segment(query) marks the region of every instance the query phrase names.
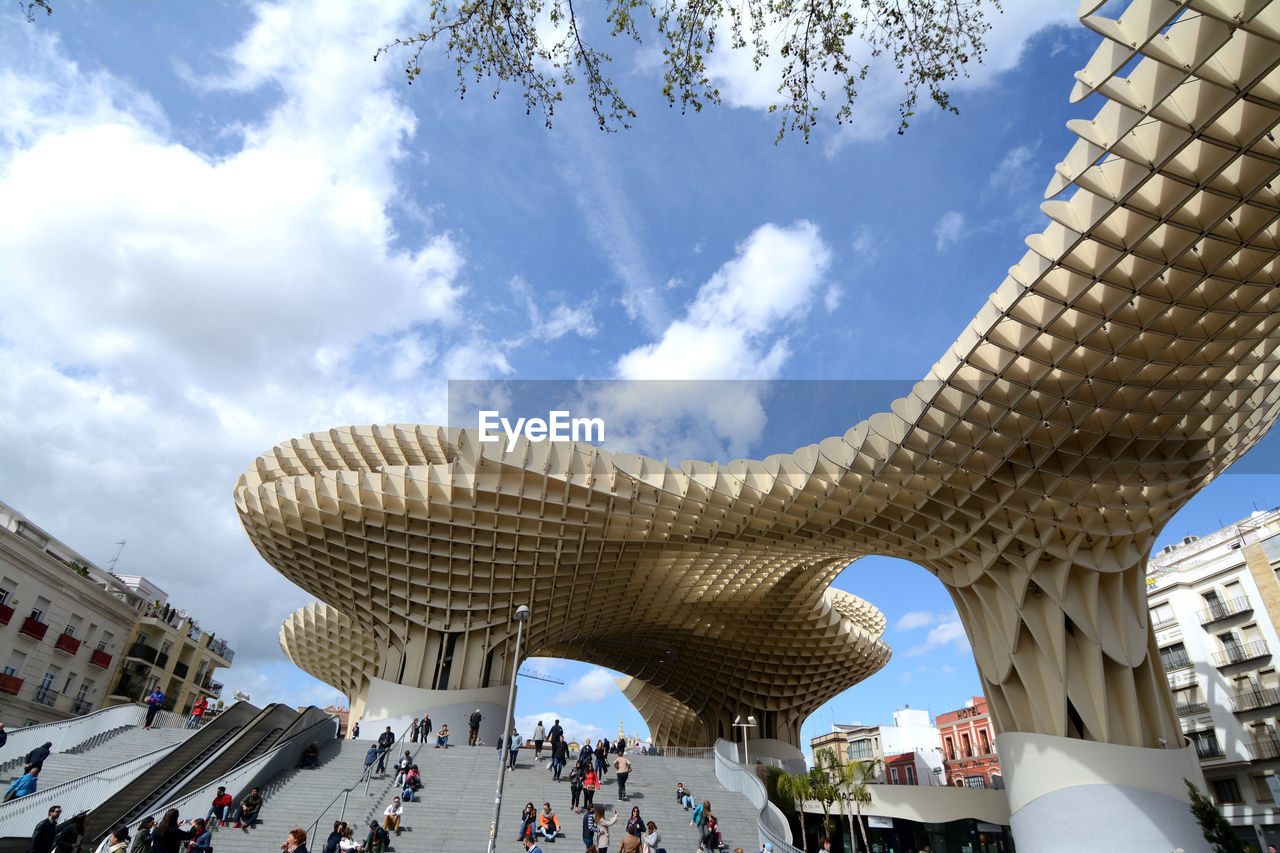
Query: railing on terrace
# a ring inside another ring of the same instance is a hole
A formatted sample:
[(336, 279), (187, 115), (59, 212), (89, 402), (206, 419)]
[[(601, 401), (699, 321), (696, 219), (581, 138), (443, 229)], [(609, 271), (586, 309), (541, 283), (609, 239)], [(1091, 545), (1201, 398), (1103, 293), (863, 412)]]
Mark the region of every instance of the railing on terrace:
[(637, 747), (628, 749), (628, 755), (633, 756), (651, 755), (658, 757), (701, 759), (713, 759), (715, 754), (715, 747), (696, 748), (665, 746), (648, 747), (646, 752)]
[(1268, 656), (1270, 652), (1267, 643), (1261, 639), (1246, 644), (1226, 647), (1223, 652), (1214, 654), (1213, 658), (1216, 667), (1221, 668)]
[(1180, 716), (1184, 716), (1206, 712), (1208, 708), (1207, 702), (1201, 701), (1195, 701), (1182, 704), (1176, 705), (1176, 713)]
[(1192, 662), (1189, 656), (1184, 653), (1182, 654), (1162, 654), (1161, 657), (1166, 672), (1178, 669), (1192, 666)]
[(758, 840), (761, 847), (766, 842), (772, 844), (775, 853), (804, 853), (792, 845), (790, 829), (785, 817), (769, 800), (765, 786), (752, 769), (739, 763), (737, 745), (723, 739), (718, 739), (712, 751), (715, 762), (715, 771), (718, 782), (728, 790), (743, 794), (758, 812), (757, 822)]
[(1258, 690), (1237, 694), (1232, 699), (1233, 709), (1236, 713), (1266, 708), (1280, 704), (1280, 690), (1273, 688), (1264, 688)]
[(125, 652), (127, 657), (134, 657), (144, 660), (149, 663), (154, 663), (160, 653), (158, 649), (143, 643), (136, 643)]
[(28, 752), (46, 742), (52, 742), (57, 752), (68, 752), (82, 750), (102, 741), (122, 727), (141, 726), (145, 718), (145, 707), (131, 704), (111, 707), (83, 716), (65, 720), (30, 726), (9, 731), (5, 752), (5, 756), (16, 756), (0, 766), (1, 770), (17, 765)]
[(47, 814), (48, 809), (55, 804), (62, 806), (65, 814), (74, 814), (80, 811), (90, 811), (152, 767), (157, 762), (181, 745), (180, 741), (104, 769), (5, 803), (0, 804), (0, 837), (24, 835)]
[(1176, 617), (1169, 617), (1171, 618), (1153, 622), (1152, 627), (1154, 631), (1159, 631), (1176, 626), (1178, 623)]
[(1254, 760), (1264, 760), (1280, 757), (1280, 740), (1273, 737), (1254, 740), (1250, 746), (1250, 750), (1253, 756)]
[(1248, 597), (1239, 597), (1223, 602), (1215, 603), (1197, 613), (1198, 618), (1202, 626), (1237, 615), (1252, 612), (1254, 608)]

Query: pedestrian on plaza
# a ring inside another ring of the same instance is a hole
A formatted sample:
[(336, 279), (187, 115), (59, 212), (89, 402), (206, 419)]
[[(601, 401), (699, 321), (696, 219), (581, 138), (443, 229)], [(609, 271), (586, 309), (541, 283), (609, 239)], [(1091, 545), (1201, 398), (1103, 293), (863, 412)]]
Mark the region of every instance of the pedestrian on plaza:
[(35, 793), (38, 787), (39, 768), (33, 766), (15, 780), (7, 790), (3, 798), (5, 802)]
[(596, 828), (596, 839), (595, 843), (599, 853), (608, 853), (610, 838), (609, 828), (617, 822), (619, 815), (614, 810), (611, 818), (605, 818), (606, 810), (603, 805), (596, 805), (594, 809), (594, 821)]
[(155, 853), (178, 853), (181, 848), (196, 835), (194, 828), (184, 830), (177, 809), (171, 808), (166, 812), (152, 833), (152, 848)]
[(155, 821), (153, 817), (147, 816), (139, 823), (130, 849), (130, 853), (151, 853), (152, 831)]
[(594, 754), (595, 760), (595, 771), (599, 779), (603, 780), (606, 770), (606, 764), (608, 753), (608, 748), (607, 741), (600, 739), (597, 742)]
[(189, 729), (198, 729), (207, 710), (209, 704), (207, 698), (201, 697), (194, 704), (191, 710), (190, 718), (187, 722), (185, 727)]
[(52, 850), (58, 824), (62, 811), (61, 806), (55, 805), (48, 809), (47, 817), (37, 824), (32, 834), (29, 844), (28, 853), (48, 853)]
[(620, 737), (616, 744), (616, 751), (619, 756), (623, 755), (625, 751), (626, 742), (624, 737)]
[(193, 823), (193, 829), (195, 833), (187, 848), (190, 853), (212, 853), (212, 826), (203, 819), (196, 819)]
[(164, 693), (157, 687), (146, 697), (145, 702), (148, 706), (144, 726), (145, 730), (152, 727), (154, 720), (165, 700)]
[(629, 799), (626, 793), (626, 786), (632, 767), (630, 760), (620, 753), (613, 762), (617, 775), (618, 799), (625, 800)]
[(59, 824), (54, 840), (53, 853), (81, 853), (81, 847), (85, 831), (85, 824), (87, 816), (86, 812), (79, 812), (70, 819)]
[(523, 841), (526, 853), (542, 853), (541, 849), (536, 842), (531, 838), (527, 838)]
[(46, 742), (30, 751), (25, 758), (25, 763), (28, 768), (33, 767), (41, 771), (44, 761), (48, 758), (52, 750), (52, 742)]
[(572, 811), (577, 814), (579, 810), (579, 802), (582, 792), (582, 779), (583, 773), (581, 765), (576, 765), (570, 770), (569, 779)]
[(584, 809), (589, 810), (593, 807), (593, 801), (595, 793), (600, 787), (599, 780), (592, 766), (588, 764), (583, 774), (582, 784), (583, 786), (583, 805)]
[(626, 830), (627, 834), (634, 835), (637, 839), (642, 836), (646, 827), (638, 806), (633, 806), (631, 810), (629, 818), (626, 825)]
[(414, 717), (412, 720), (410, 730), (410, 739), (412, 743), (417, 743), (419, 739), (420, 727), (418, 718)]
[(509, 764), (509, 769), (514, 770), (516, 766), (517, 758), (519, 750), (523, 743), (523, 739), (519, 734), (516, 728), (513, 726), (511, 734), (508, 740)]
[(478, 707), (470, 716), (468, 720), (469, 729), (468, 742), (468, 746), (475, 746), (478, 739), (480, 724), (483, 718)]
[(107, 853), (126, 853), (129, 847), (130, 839), (128, 827), (124, 824), (119, 824), (112, 831), (109, 837), (108, 842)]
[(560, 782), (562, 771), (567, 761), (568, 753), (568, 746), (562, 735), (559, 739), (553, 739), (551, 747), (551, 767), (554, 781)]
[(540, 762), (540, 756), (545, 738), (545, 734), (542, 721), (538, 721), (533, 734), (532, 738), (535, 748), (535, 760)]
[(359, 720), (352, 726), (351, 738), (355, 739), (359, 737)]
[(307, 835), (305, 830), (301, 828), (295, 828), (290, 831), (286, 839), (280, 846), (282, 853), (308, 853), (306, 845)]
[(385, 772), (387, 754), (392, 746), (394, 746), (396, 739), (390, 726), (386, 726), (385, 731), (378, 736), (377, 744), (379, 748), (377, 772), (381, 774)]
[(655, 853), (659, 848), (661, 837), (655, 822), (651, 820), (646, 823), (646, 832), (642, 837), (642, 853)]
[(583, 810), (582, 833), (583, 844), (590, 850), (595, 850), (596, 829), (594, 809), (588, 808)]

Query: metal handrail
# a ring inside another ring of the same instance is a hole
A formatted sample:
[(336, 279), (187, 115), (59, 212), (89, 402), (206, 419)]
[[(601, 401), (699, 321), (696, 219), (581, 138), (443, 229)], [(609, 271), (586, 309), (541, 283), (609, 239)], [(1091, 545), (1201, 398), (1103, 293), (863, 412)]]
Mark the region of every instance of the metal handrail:
[[(355, 782), (338, 792), (333, 799), (318, 814), (315, 820), (307, 828), (308, 838), (313, 838), (320, 822), (341, 796), (343, 803), (338, 820), (344, 820), (349, 795), (362, 781), (365, 785), (365, 793), (368, 797), (374, 764), (370, 763), (363, 767), (361, 774)], [(388, 748), (388, 752), (394, 751), (406, 740), (413, 726), (410, 724), (394, 744)]]
[(1221, 668), (1270, 655), (1269, 648), (1265, 640), (1257, 640), (1248, 643), (1233, 645), (1224, 647), (1224, 651), (1213, 655), (1215, 666)]
[(717, 781), (727, 789), (741, 793), (749, 800), (757, 811), (757, 830), (760, 843), (771, 842), (775, 853), (804, 853), (791, 844), (790, 829), (778, 808), (770, 802), (765, 785), (753, 771), (739, 763), (737, 745), (724, 739), (719, 739), (711, 750), (714, 758)]
[(138, 705), (121, 705), (96, 711), (80, 717), (28, 726), (10, 731), (6, 745), (6, 753), (16, 756), (0, 765), (0, 772), (18, 764), (32, 749), (51, 741), (58, 752), (69, 752), (101, 741), (118, 729), (142, 724), (146, 709)]
[(715, 747), (707, 747), (697, 748), (664, 746), (656, 747), (658, 751), (652, 754), (642, 753), (638, 749), (630, 751), (628, 755), (635, 756), (699, 759), (714, 759)]
[(67, 814), (92, 810), (125, 785), (131, 782), (164, 757), (179, 747), (183, 741), (178, 741), (142, 755), (134, 757), (102, 769), (0, 805), (0, 837), (25, 835), (38, 819), (54, 803), (61, 805)]
[(1237, 615), (1252, 611), (1254, 606), (1247, 596), (1242, 596), (1225, 601), (1221, 601), (1211, 604), (1197, 613), (1197, 617), (1201, 625), (1205, 625)]
[[(255, 759), (242, 765), (224, 776), (195, 791), (152, 807), (144, 814), (161, 814), (171, 808), (177, 808), (182, 812), (190, 802), (200, 801), (202, 810), (204, 803), (220, 786), (238, 793), (233, 799), (239, 799), (254, 786), (260, 786), (265, 781), (257, 777), (268, 772), (274, 775), (285, 769), (284, 764), (295, 761), (292, 750), (296, 750), (299, 743), (305, 740), (315, 740), (318, 732), (325, 727), (330, 727), (330, 738), (336, 735), (337, 719), (330, 717), (300, 732), (293, 737)], [(101, 837), (97, 853), (104, 853), (111, 834), (107, 832)], [(127, 824), (133, 834), (143, 817)], [(282, 765), (273, 770), (275, 763)]]

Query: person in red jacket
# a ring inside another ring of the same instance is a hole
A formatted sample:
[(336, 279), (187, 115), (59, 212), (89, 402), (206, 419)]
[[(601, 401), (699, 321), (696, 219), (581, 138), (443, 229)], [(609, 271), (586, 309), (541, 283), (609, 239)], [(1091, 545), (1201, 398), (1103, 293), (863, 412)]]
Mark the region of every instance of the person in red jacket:
[(230, 811), (232, 804), (232, 799), (231, 795), (227, 794), (225, 787), (218, 787), (217, 792), (212, 801), (211, 807), (205, 819), (212, 825), (212, 821), (218, 821), (220, 826), (225, 826), (226, 822), (230, 816)]

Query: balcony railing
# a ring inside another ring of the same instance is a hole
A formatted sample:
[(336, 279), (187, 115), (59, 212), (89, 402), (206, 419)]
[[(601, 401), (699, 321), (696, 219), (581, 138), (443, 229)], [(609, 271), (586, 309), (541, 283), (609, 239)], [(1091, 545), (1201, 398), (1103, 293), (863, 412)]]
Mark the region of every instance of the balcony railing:
[(1192, 662), (1188, 655), (1183, 654), (1162, 654), (1161, 657), (1166, 672), (1188, 667), (1192, 666)]
[(1222, 653), (1214, 653), (1213, 658), (1216, 667), (1223, 668), (1268, 656), (1270, 652), (1267, 644), (1263, 639), (1237, 646), (1227, 646)]
[(176, 663), (173, 672), (174, 676), (181, 679), (185, 679), (189, 671), (189, 665), (184, 663)]
[(208, 684), (206, 689), (216, 697), (220, 697), (221, 692), (224, 686), (221, 682), (211, 681)]
[(156, 657), (155, 662), (156, 666), (162, 669), (166, 668), (169, 658), (169, 653), (161, 653)]
[(1262, 760), (1280, 757), (1280, 739), (1272, 738), (1265, 738), (1252, 741), (1250, 747), (1251, 752), (1255, 760)]
[(100, 650), (95, 650), (90, 654), (89, 663), (106, 671), (110, 666), (112, 660), (112, 656), (104, 651)]
[(206, 643), (206, 647), (229, 662), (232, 662), (235, 654), (233, 650), (229, 648), (225, 640), (217, 639), (210, 637)]
[(1220, 745), (1215, 742), (1206, 743), (1201, 741), (1196, 741), (1197, 758), (1202, 759), (1207, 759), (1223, 757), (1225, 753)]
[(1258, 690), (1239, 693), (1232, 698), (1233, 710), (1238, 713), (1266, 708), (1280, 704), (1280, 690), (1273, 688), (1264, 688)]
[(76, 655), (81, 644), (81, 641), (64, 632), (58, 638), (55, 642), (55, 649), (70, 655)]
[(56, 691), (50, 688), (42, 687), (36, 690), (34, 697), (35, 702), (51, 707), (54, 706), (59, 695)]
[(14, 608), (4, 604), (0, 604), (0, 625), (8, 625), (14, 613)]
[(24, 679), (12, 675), (4, 674), (0, 674), (0, 691), (12, 695), (17, 695), (21, 689)]
[(1153, 622), (1152, 627), (1154, 631), (1159, 631), (1176, 626), (1178, 624), (1176, 617), (1172, 617), (1162, 620)]
[(1206, 625), (1238, 615), (1254, 611), (1253, 605), (1247, 597), (1238, 597), (1225, 602), (1220, 602), (1212, 604), (1207, 608), (1198, 612), (1198, 618), (1202, 626)]
[(85, 699), (78, 699), (73, 702), (72, 709), (72, 713), (75, 714), (80, 715), (89, 713), (92, 709), (92, 703)]
[(48, 625), (32, 617), (26, 617), (19, 632), (38, 640), (42, 640), (48, 629)]
[(1197, 701), (1176, 705), (1176, 711), (1179, 716), (1184, 716), (1206, 712), (1209, 706), (1206, 702), (1198, 700)]
[(126, 652), (126, 656), (141, 659), (150, 663), (154, 663), (159, 654), (159, 650), (143, 643), (136, 643)]

